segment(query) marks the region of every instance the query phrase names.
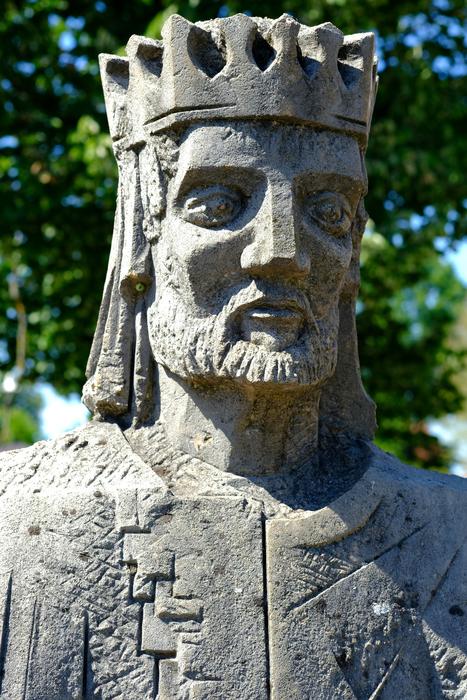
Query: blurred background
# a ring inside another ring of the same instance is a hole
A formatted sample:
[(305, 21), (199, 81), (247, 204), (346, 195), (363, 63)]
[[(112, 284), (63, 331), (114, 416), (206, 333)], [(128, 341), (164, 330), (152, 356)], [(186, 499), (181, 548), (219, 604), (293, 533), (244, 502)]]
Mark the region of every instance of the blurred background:
[(122, 53), (130, 33), (159, 38), (162, 24), (171, 13), (178, 13), (193, 21), (240, 12), (275, 17), (286, 11), (307, 25), (331, 21), (346, 33), (371, 30), (377, 33), (380, 85), (367, 160), (371, 189), (366, 201), (370, 219), (362, 250), (362, 289), (357, 311), (362, 371), (365, 386), (378, 405), (378, 444), (413, 465), (467, 475), (467, 192), (463, 177), (467, 170), (466, 47), (465, 3), (459, 0), (424, 2), (384, 0), (298, 0), (239, 1), (185, 0), (157, 3), (150, 0), (3, 0), (0, 21), (0, 90), (3, 107), (0, 120), (0, 450), (56, 435), (88, 419), (79, 397), (105, 276), (112, 228), (116, 188), (116, 169), (112, 154), (96, 61), (99, 52)]

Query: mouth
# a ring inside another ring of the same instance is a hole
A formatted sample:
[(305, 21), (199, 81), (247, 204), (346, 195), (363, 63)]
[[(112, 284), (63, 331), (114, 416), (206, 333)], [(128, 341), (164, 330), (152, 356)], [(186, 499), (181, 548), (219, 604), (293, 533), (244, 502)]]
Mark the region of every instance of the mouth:
[(239, 309), (242, 313), (247, 312), (252, 312), (264, 315), (271, 315), (277, 317), (296, 314), (301, 316), (302, 318), (306, 315), (304, 310), (294, 299), (271, 299), (266, 297), (262, 297), (241, 306)]
[(264, 299), (248, 305), (241, 310), (240, 332), (243, 339), (271, 350), (280, 351), (297, 342), (305, 323), (304, 311), (295, 302), (285, 301), (271, 301)]

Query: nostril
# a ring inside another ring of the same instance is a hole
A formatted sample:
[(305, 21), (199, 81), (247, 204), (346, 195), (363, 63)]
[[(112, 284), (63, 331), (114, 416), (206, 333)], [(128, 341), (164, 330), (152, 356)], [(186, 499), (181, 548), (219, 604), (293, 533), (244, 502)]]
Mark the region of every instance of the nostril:
[(306, 256), (297, 254), (292, 258), (286, 257), (277, 257), (271, 260), (271, 265), (279, 271), (286, 272), (290, 272), (294, 274), (308, 274), (310, 267)]
[(308, 256), (297, 252), (293, 255), (281, 255), (274, 254), (264, 246), (253, 244), (245, 248), (241, 256), (241, 265), (242, 269), (261, 275), (262, 274), (270, 276), (276, 274), (280, 275), (289, 274), (296, 276), (303, 276), (309, 273), (310, 269), (310, 262)]

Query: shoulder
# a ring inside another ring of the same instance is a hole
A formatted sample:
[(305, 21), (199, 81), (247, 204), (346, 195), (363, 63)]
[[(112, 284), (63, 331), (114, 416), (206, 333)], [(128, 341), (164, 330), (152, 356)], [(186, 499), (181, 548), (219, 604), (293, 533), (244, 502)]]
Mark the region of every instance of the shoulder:
[(382, 478), (386, 477), (389, 481), (398, 482), (405, 485), (409, 484), (417, 488), (432, 490), (446, 490), (455, 493), (464, 494), (467, 498), (467, 479), (430, 470), (420, 469), (406, 464), (402, 462), (393, 455), (380, 449), (372, 443), (369, 447), (370, 453), (371, 466), (376, 468)]
[(392, 455), (385, 452), (372, 444), (369, 449), (369, 472), (382, 492), (395, 499), (401, 499), (406, 502), (408, 508), (431, 516), (448, 520), (459, 519), (459, 527), (463, 521), (467, 525), (467, 480), (453, 475), (443, 474), (438, 472), (420, 469), (404, 464)]
[(89, 487), (109, 487), (128, 488), (140, 486), (147, 488), (161, 487), (162, 483), (160, 479), (131, 448), (117, 424), (92, 421), (83, 427), (53, 440), (36, 442), (31, 447), (0, 453), (0, 497), (20, 491), (39, 492), (44, 488), (69, 489), (85, 489)]

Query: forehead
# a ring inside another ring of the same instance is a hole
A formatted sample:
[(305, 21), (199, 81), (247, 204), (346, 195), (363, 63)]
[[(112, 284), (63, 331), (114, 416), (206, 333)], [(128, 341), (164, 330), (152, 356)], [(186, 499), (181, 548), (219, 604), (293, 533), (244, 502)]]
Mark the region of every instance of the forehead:
[(263, 124), (244, 123), (201, 125), (193, 127), (184, 134), (180, 147), (178, 175), (177, 180), (182, 179), (187, 172), (195, 169), (234, 168), (278, 171), (290, 177), (306, 172), (315, 174), (340, 175), (363, 183), (365, 179), (360, 148), (356, 140), (346, 135), (304, 127), (284, 125), (271, 123)]

